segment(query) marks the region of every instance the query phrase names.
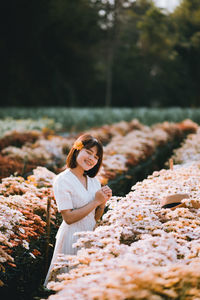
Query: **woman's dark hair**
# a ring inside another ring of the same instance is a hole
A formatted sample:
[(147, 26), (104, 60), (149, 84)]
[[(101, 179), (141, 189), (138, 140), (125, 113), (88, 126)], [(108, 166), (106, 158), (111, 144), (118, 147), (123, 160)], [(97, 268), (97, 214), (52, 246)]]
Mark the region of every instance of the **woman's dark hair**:
[[(98, 161), (96, 165), (91, 169), (84, 172), (90, 177), (95, 177), (99, 170), (101, 166), (103, 157), (103, 147), (101, 142), (97, 139), (88, 134), (84, 134), (80, 136), (75, 142), (82, 142), (83, 146), (83, 148), (89, 149), (95, 146), (97, 147), (97, 151)], [(67, 167), (72, 169), (76, 167), (77, 165), (76, 159), (80, 151), (72, 147), (70, 151), (67, 156), (66, 163)]]

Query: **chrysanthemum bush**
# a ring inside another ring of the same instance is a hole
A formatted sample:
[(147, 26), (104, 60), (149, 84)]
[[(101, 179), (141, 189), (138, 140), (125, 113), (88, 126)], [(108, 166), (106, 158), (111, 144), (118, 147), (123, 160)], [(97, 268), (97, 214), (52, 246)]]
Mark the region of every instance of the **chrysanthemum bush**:
[[(127, 171), (130, 167), (138, 164), (142, 161), (151, 156), (160, 145), (163, 145), (176, 138), (180, 138), (185, 132), (196, 130), (197, 125), (191, 121), (187, 120), (180, 123), (172, 123), (166, 122), (155, 125), (151, 127), (145, 126), (135, 119), (129, 122), (122, 121), (111, 125), (105, 125), (101, 127), (88, 130), (87, 132), (99, 138), (104, 143), (104, 156), (103, 167), (99, 175), (100, 180), (104, 183), (113, 178), (117, 175)], [(15, 173), (15, 174), (25, 176), (31, 172), (35, 168), (39, 165), (44, 166), (56, 173), (60, 172), (65, 165), (66, 156), (78, 135), (85, 132), (77, 134), (72, 134), (65, 137), (59, 136), (47, 129), (41, 131), (35, 130), (29, 131), (25, 130), (20, 132), (16, 131), (8, 132), (0, 139), (0, 165), (1, 167), (0, 178), (3, 178)]]
[[(190, 165), (174, 166), (174, 169), (155, 172), (145, 180), (137, 183), (125, 197), (112, 197), (108, 204), (109, 209), (96, 229), (92, 232), (76, 233), (80, 238), (74, 246), (80, 248), (76, 256), (60, 256), (52, 274), (52, 280), (47, 287), (56, 291), (57, 295), (52, 295), (49, 299), (76, 299), (198, 299), (200, 292), (200, 209), (190, 205), (193, 200), (200, 204), (200, 190), (199, 186), (200, 174), (200, 164), (194, 163)], [(185, 199), (186, 207), (178, 208), (174, 210), (166, 209), (161, 209), (160, 201), (163, 197), (175, 193), (187, 193), (189, 198)], [(66, 266), (70, 269), (69, 273), (62, 273)]]
[(184, 133), (190, 131), (195, 132), (198, 126), (190, 120), (186, 120), (180, 123), (175, 123), (165, 122), (154, 125), (150, 127), (144, 125), (140, 123), (136, 124), (135, 119), (131, 124), (135, 124), (135, 128), (125, 134), (119, 135), (115, 135), (111, 140), (104, 148), (104, 155), (103, 166), (99, 174), (100, 182), (105, 183), (109, 180), (114, 178), (118, 174), (125, 172), (131, 167), (139, 164), (155, 153), (159, 146), (165, 145), (171, 141), (178, 138), (183, 137)]
[(188, 135), (186, 140), (182, 142), (182, 143), (181, 147), (175, 150), (174, 149), (174, 153), (171, 158), (173, 159), (176, 164), (188, 163), (191, 161), (200, 161), (200, 128), (198, 128), (197, 132)]
[(198, 258), (185, 264), (176, 263), (163, 267), (148, 268), (142, 265), (136, 264), (127, 259), (120, 260), (114, 260), (117, 265), (113, 265), (113, 260), (111, 259), (109, 268), (107, 271), (102, 263), (96, 264), (97, 271), (93, 273), (89, 269), (90, 275), (82, 273), (82, 276), (75, 280), (70, 281), (66, 280), (66, 288), (62, 290), (54, 296), (50, 296), (50, 299), (109, 299), (113, 300), (124, 299), (148, 299), (152, 300), (175, 299), (198, 299), (199, 289), (198, 290), (200, 272), (196, 267), (200, 262)]
[(1, 169), (0, 174), (0, 178), (6, 177), (12, 174), (23, 175), (23, 176), (29, 174), (32, 170), (38, 166), (45, 166), (54, 171), (65, 163), (66, 155), (72, 145), (74, 138), (63, 138), (55, 135), (49, 130), (43, 131), (31, 131), (17, 132), (15, 131), (5, 135), (0, 141), (1, 154), (0, 155), (0, 163)]
[[(14, 130), (18, 131), (19, 132), (23, 132), (26, 130), (41, 130), (47, 128), (55, 130), (57, 130), (61, 129), (61, 124), (57, 122), (54, 121), (54, 119), (46, 118), (42, 118), (41, 116), (36, 120), (30, 118), (22, 119), (7, 118), (9, 117), (7, 117), (5, 118), (0, 120), (0, 137), (3, 137), (6, 133), (11, 132)], [(10, 113), (6, 114), (9, 115), (9, 114)]]
[[(55, 174), (47, 170), (46, 168), (39, 167), (33, 171), (33, 175), (26, 180), (20, 176), (16, 177), (12, 176), (2, 179), (2, 183), (0, 185), (0, 259), (0, 266), (2, 274), (1, 278), (4, 277), (8, 279), (6, 274), (8, 266), (20, 268), (20, 266), (16, 266), (15, 257), (21, 255), (23, 247), (30, 255), (30, 259), (34, 260), (38, 256), (44, 255), (44, 253), (40, 253), (40, 249), (34, 248), (34, 246), (40, 238), (46, 234), (47, 201), (51, 202), (50, 213), (50, 220), (53, 225), (55, 225), (57, 209), (52, 192), (52, 181), (55, 175)], [(3, 279), (0, 284), (4, 284)]]

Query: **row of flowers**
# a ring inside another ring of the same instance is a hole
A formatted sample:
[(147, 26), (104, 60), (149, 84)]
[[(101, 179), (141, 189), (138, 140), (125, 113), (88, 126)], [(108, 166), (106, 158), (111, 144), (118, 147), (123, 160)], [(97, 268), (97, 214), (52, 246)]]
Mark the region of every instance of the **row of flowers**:
[[(87, 131), (101, 140), (104, 145), (104, 155), (103, 166), (99, 175), (100, 180), (104, 185), (109, 180), (114, 178), (116, 175), (126, 171), (131, 166), (136, 165), (154, 153), (158, 146), (165, 144), (176, 137), (180, 137), (184, 132), (191, 131), (196, 131), (197, 125), (191, 121), (187, 120), (180, 123), (172, 123), (166, 122), (154, 125), (150, 127), (144, 125), (135, 119), (129, 122), (122, 121), (111, 125), (105, 125), (101, 127), (92, 129)], [(56, 173), (60, 172), (65, 166), (66, 155), (77, 137), (77, 134), (64, 137), (53, 134), (50, 130), (44, 129), (41, 131), (33, 131), (9, 132), (0, 139), (0, 163), (1, 169), (0, 178), (4, 178), (14, 174), (25, 176), (31, 172), (35, 168), (39, 165), (44, 166)]]
[(15, 130), (19, 132), (24, 132), (24, 130), (41, 130), (47, 128), (57, 130), (61, 129), (61, 124), (58, 123), (54, 121), (54, 119), (47, 118), (43, 118), (39, 117), (37, 120), (29, 119), (24, 119), (26, 120), (20, 119), (6, 118), (0, 120), (0, 136), (1, 138), (6, 134)]
[(30, 241), (39, 239), (42, 234), (44, 235), (47, 221), (46, 219), (47, 215), (47, 201), (51, 202), (50, 212), (50, 220), (53, 225), (55, 222), (57, 210), (54, 198), (52, 192), (52, 181), (55, 175), (55, 174), (42, 167), (38, 167), (30, 177), (26, 180), (22, 177), (18, 176), (18, 177), (11, 176), (3, 179), (0, 185), (0, 263), (1, 271), (5, 269), (7, 265), (15, 267), (15, 261), (13, 255), (13, 250), (17, 247), (23, 247), (28, 250), (32, 258), (41, 254), (37, 249), (30, 249), (29, 246)]
[[(200, 189), (199, 185), (200, 175), (200, 163), (195, 162), (189, 165), (176, 165), (173, 169), (157, 171), (146, 179), (132, 187), (132, 191), (124, 197), (112, 197), (108, 204), (109, 209), (96, 229), (92, 232), (86, 232), (78, 233), (79, 239), (75, 245), (79, 250), (76, 256), (61, 256), (52, 273), (52, 281), (47, 286), (58, 293), (50, 296), (48, 300), (61, 299), (137, 299), (198, 299), (200, 291), (199, 285), (200, 255)], [(188, 194), (189, 198), (183, 200), (185, 206), (174, 210), (161, 208), (160, 203), (164, 197), (175, 193)], [(65, 266), (70, 268), (70, 273), (62, 273)], [(192, 204), (195, 200), (196, 209)]]
[(109, 180), (114, 178), (118, 174), (125, 172), (131, 167), (137, 165), (149, 157), (155, 152), (158, 147), (164, 145), (173, 140), (182, 136), (183, 136), (184, 132), (188, 132), (190, 131), (195, 132), (197, 129), (197, 124), (196, 124), (190, 120), (186, 120), (180, 123), (173, 123), (165, 122), (154, 125), (150, 127), (141, 124), (137, 124), (141, 126), (139, 126), (125, 135), (121, 136), (117, 135), (113, 137), (109, 143), (104, 147), (104, 153), (103, 168), (102, 166), (99, 176), (100, 180), (104, 185)]
[(179, 164), (188, 163), (192, 161), (200, 161), (200, 128), (195, 132), (197, 133), (192, 133), (187, 136), (186, 140), (183, 141), (181, 147), (175, 150), (171, 158), (175, 162), (173, 163)]

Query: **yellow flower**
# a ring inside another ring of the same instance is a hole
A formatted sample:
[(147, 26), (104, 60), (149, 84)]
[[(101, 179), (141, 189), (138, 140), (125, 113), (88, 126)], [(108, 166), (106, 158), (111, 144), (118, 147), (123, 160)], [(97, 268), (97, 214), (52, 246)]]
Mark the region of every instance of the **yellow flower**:
[(36, 179), (34, 175), (31, 175), (26, 178), (28, 179), (27, 182), (36, 182)]
[(139, 221), (143, 220), (143, 216), (140, 214), (139, 214), (136, 219), (136, 221)]
[(80, 141), (76, 141), (73, 146), (73, 148), (77, 150), (81, 150), (84, 146), (82, 142)]

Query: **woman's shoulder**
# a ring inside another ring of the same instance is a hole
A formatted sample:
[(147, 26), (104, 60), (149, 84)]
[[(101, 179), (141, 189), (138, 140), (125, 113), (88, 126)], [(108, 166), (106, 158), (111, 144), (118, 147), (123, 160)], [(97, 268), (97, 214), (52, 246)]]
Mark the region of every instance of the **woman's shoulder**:
[(54, 184), (56, 184), (60, 182), (70, 182), (71, 180), (71, 173), (69, 169), (65, 169), (65, 170), (56, 175), (54, 179)]

